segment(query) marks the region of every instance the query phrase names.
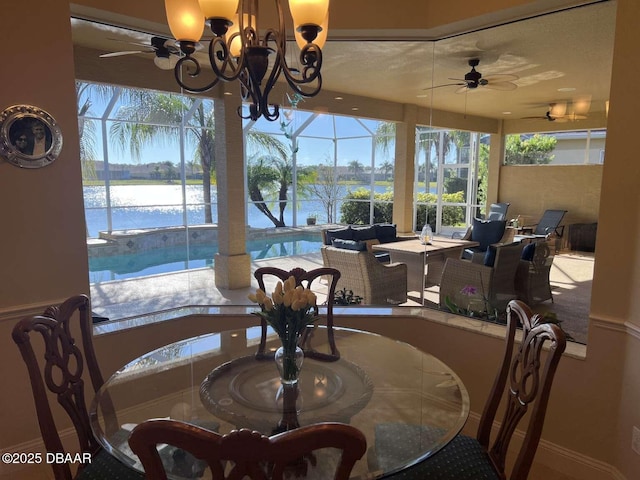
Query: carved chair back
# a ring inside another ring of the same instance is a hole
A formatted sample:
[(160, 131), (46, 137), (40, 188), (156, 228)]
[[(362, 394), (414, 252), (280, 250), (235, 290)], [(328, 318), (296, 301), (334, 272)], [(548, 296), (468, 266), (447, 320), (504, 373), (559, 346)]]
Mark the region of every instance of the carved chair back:
[[(93, 348), (91, 328), (92, 324), (88, 296), (78, 295), (68, 299), (59, 306), (48, 307), (43, 314), (24, 318), (15, 325), (11, 336), (18, 346), (28, 370), (39, 424), (47, 452), (65, 452), (54, 419), (49, 401), (48, 391), (55, 394), (58, 402), (69, 416), (76, 431), (81, 452), (94, 454), (101, 448), (91, 431), (86, 403), (83, 375), (86, 364), (94, 394), (104, 383)], [(68, 463), (51, 463), (56, 479), (72, 479), (71, 471)], [(32, 342), (35, 333), (40, 334), (44, 351), (44, 357), (38, 360)], [(71, 322), (77, 317), (81, 336), (81, 346), (77, 345), (71, 330)], [(112, 425), (107, 428), (118, 428)]]
[[(505, 478), (505, 461), (508, 448), (515, 429), (527, 411), (531, 410), (526, 433), (510, 476), (510, 480), (526, 480), (540, 439), (552, 383), (559, 361), (566, 345), (565, 334), (558, 325), (545, 323), (539, 314), (534, 315), (527, 305), (522, 302), (515, 300), (509, 303), (507, 309), (507, 333), (505, 350), (502, 365), (497, 375), (481, 418), (477, 437), (479, 442), (487, 451), (495, 469)], [(490, 435), (498, 407), (502, 399), (506, 400), (506, 409), (498, 432), (490, 446)], [(522, 343), (514, 350), (516, 326), (519, 322), (522, 327)], [(548, 351), (543, 352), (544, 345), (548, 345)]]
[(306, 426), (268, 437), (247, 429), (235, 430), (225, 435), (173, 420), (155, 419), (141, 423), (133, 431), (128, 442), (142, 463), (146, 478), (152, 480), (167, 480), (167, 475), (157, 445), (164, 444), (179, 448), (206, 464), (213, 480), (239, 480), (248, 477), (253, 480), (283, 480), (293, 473), (306, 475), (307, 462), (313, 463), (313, 451), (325, 448), (336, 448), (343, 451), (333, 475), (324, 474), (323, 479), (347, 480), (354, 465), (366, 452), (366, 439), (359, 430), (349, 425), (337, 423), (324, 423)]
[[(297, 284), (311, 290), (314, 283), (324, 277), (330, 280), (327, 288), (326, 313), (326, 323), (329, 347), (329, 353), (317, 352), (311, 345), (311, 341), (315, 327), (307, 328), (301, 339), (301, 347), (305, 352), (305, 356), (322, 360), (332, 361), (341, 358), (335, 343), (333, 328), (333, 307), (336, 288), (340, 275), (340, 271), (334, 268), (324, 267), (308, 271), (301, 268), (295, 268), (289, 271), (273, 267), (261, 267), (254, 272), (259, 288), (267, 293), (265, 287), (265, 278), (272, 276), (283, 282), (291, 276), (295, 278)], [(256, 355), (257, 359), (272, 358), (266, 351), (267, 322), (261, 318), (261, 339)], [(317, 304), (314, 308), (314, 314), (318, 316), (318, 307)]]

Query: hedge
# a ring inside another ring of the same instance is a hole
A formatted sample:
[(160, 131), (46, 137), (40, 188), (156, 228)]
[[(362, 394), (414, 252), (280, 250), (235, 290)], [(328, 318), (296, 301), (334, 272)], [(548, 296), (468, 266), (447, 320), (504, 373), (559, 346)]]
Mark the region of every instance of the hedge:
[[(362, 188), (348, 192), (340, 209), (340, 222), (346, 224), (369, 224), (370, 196), (370, 190)], [(435, 194), (422, 192), (417, 194), (418, 205), (416, 219), (416, 227), (418, 231), (424, 226), (427, 213), (429, 222), (435, 232), (436, 202), (437, 198)], [(389, 191), (382, 193), (374, 193), (374, 223), (392, 223), (393, 193)], [(465, 206), (443, 206), (442, 225), (459, 225), (464, 224), (465, 216)], [(464, 191), (454, 193), (443, 194), (443, 201), (449, 203), (464, 203)]]

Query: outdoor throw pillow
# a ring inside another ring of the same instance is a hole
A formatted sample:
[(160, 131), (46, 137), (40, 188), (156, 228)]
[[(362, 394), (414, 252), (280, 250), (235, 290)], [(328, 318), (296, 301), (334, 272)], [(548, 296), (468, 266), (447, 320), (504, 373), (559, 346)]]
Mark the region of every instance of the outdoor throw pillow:
[(376, 238), (382, 243), (386, 243), (394, 241), (397, 239), (397, 230), (395, 224), (375, 224)]
[(481, 251), (486, 251), (487, 247), (492, 244), (500, 241), (505, 231), (506, 221), (485, 221), (475, 218), (473, 221), (472, 238), (471, 239), (480, 243), (478, 250)]
[(351, 227), (353, 235), (353, 240), (360, 241), (370, 240), (376, 238), (376, 230), (374, 226), (355, 226)]

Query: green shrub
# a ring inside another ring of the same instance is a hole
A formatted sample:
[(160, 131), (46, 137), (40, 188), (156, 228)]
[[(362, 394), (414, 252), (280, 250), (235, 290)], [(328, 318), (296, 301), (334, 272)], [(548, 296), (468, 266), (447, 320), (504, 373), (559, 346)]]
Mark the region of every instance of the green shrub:
[[(341, 223), (350, 224), (369, 224), (370, 200), (370, 190), (363, 188), (358, 188), (357, 190), (348, 192), (345, 198), (349, 200), (344, 201), (340, 210), (341, 215), (340, 219)], [(393, 201), (393, 196), (392, 192), (387, 192), (380, 194), (374, 194), (374, 223), (382, 223), (391, 221), (392, 204), (387, 205), (377, 202), (386, 200)]]
[[(369, 224), (370, 190), (362, 188), (348, 193), (341, 207), (340, 223), (351, 224)], [(434, 231), (436, 220), (436, 195), (431, 193), (417, 193), (418, 204), (416, 218), (417, 231), (422, 230), (428, 213), (428, 221)], [(392, 223), (393, 192), (388, 191), (383, 193), (374, 193), (374, 223)], [(463, 224), (465, 219), (465, 206), (443, 206), (442, 225), (456, 225)], [(460, 203), (464, 202), (464, 192), (460, 192), (443, 194), (443, 202)]]

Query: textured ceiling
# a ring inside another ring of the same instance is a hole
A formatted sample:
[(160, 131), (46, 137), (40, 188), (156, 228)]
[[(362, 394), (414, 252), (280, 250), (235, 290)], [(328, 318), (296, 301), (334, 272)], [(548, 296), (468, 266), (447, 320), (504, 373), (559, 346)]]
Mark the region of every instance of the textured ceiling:
[[(431, 107), (436, 109), (500, 119), (513, 119), (531, 116), (543, 116), (551, 103), (567, 102), (569, 113), (575, 100), (590, 100), (585, 116), (603, 114), (609, 91), (616, 3), (609, 1), (558, 12), (436, 41), (329, 41), (323, 50), (323, 89), (342, 93)], [(138, 49), (132, 42), (150, 43), (150, 35), (73, 19), (73, 43), (105, 52)], [(490, 85), (458, 94), (458, 86), (429, 88), (459, 80), (470, 70), (468, 63), (469, 58), (480, 58), (478, 69), (486, 78), (498, 74), (512, 74), (518, 77), (515, 90), (500, 91), (489, 89)], [(141, 55), (152, 63), (153, 54)]]

